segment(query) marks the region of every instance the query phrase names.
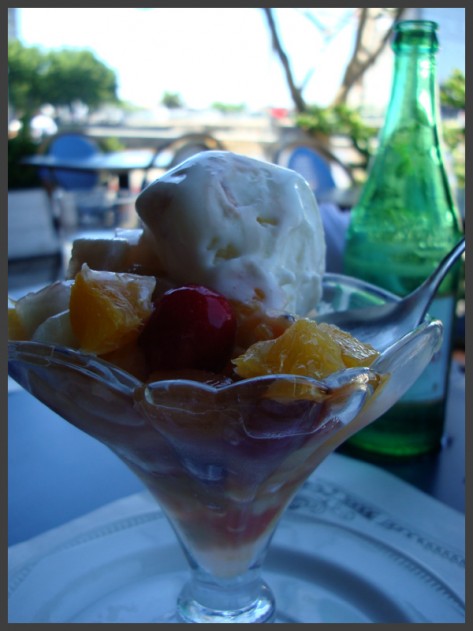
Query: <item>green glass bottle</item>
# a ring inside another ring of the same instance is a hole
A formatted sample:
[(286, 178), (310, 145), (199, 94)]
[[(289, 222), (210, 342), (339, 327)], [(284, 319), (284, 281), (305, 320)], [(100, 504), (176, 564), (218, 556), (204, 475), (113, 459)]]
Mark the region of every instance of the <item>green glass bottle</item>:
[[(436, 74), (436, 55), (439, 47), (436, 22), (409, 19), (395, 24), (392, 48), (395, 54), (394, 76), (390, 100), (378, 147), (357, 205), (352, 209), (344, 258), (344, 273), (360, 278), (403, 296), (415, 289), (435, 268), (444, 256), (459, 240), (463, 232), (460, 218), (449, 184), (442, 151), (438, 90)], [(416, 383), (387, 414), (349, 440), (345, 450), (368, 458), (372, 456), (414, 456), (438, 449), (442, 440), (447, 385), (451, 354), (451, 345), (458, 279), (458, 267), (444, 279), (429, 313), (444, 322), (444, 342), (442, 348)]]

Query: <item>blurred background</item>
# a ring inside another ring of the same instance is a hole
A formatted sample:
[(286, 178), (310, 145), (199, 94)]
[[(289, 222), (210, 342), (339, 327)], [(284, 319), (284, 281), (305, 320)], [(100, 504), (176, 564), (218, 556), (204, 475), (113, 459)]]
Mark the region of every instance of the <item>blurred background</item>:
[[(355, 182), (361, 181), (389, 100), (393, 61), (388, 35), (394, 19), (429, 18), (439, 22), (438, 78), (441, 85), (445, 139), (453, 155), (459, 187), (464, 186), (462, 134), (464, 128), (465, 8), (367, 9), (346, 8), (296, 9), (168, 9), (8, 8), (9, 70), (9, 134), (12, 139), (28, 126), (33, 142), (64, 128), (75, 127), (113, 147), (154, 147), (162, 134), (171, 127), (179, 131), (210, 131), (230, 149), (272, 160), (279, 145), (303, 133), (327, 142)], [(347, 181), (340, 176), (341, 185)]]
[[(331, 203), (343, 211), (351, 209), (366, 175), (389, 100), (394, 60), (390, 45), (393, 23), (400, 19), (432, 19), (439, 23), (438, 73), (444, 138), (451, 180), (460, 210), (464, 217), (465, 41), (465, 8), (222, 8), (218, 9), (192, 8), (8, 8), (8, 106), (9, 272), (33, 255), (24, 248), (15, 253), (15, 240), (25, 239), (26, 215), (15, 209), (22, 203), (31, 206), (32, 191), (47, 193), (54, 231), (62, 233), (79, 229), (113, 229), (118, 222), (129, 228), (133, 219), (133, 199), (146, 183), (187, 156), (202, 149), (221, 148), (298, 169), (310, 183), (320, 203)], [(117, 159), (128, 153), (126, 179), (117, 169), (102, 169), (98, 186), (86, 195), (53, 181), (51, 172), (25, 165), (25, 158), (53, 153), (53, 138), (70, 133), (82, 135), (99, 155), (110, 154)], [(81, 212), (94, 204), (106, 208), (107, 212)], [(106, 200), (97, 201), (105, 189)], [(133, 156), (134, 169), (128, 165)]]

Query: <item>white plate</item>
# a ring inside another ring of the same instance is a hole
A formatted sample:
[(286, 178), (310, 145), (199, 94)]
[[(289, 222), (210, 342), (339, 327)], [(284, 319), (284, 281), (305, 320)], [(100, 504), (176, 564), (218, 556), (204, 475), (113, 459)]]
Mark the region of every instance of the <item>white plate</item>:
[[(275, 593), (278, 609), (277, 622), (432, 623), (462, 623), (465, 619), (464, 597), (459, 588), (464, 572), (464, 556), (454, 546), (440, 542), (420, 528), (395, 519), (383, 508), (363, 499), (339, 483), (319, 477), (310, 479), (297, 496), (280, 523), (265, 565), (264, 577)], [(9, 622), (58, 622), (79, 623), (104, 622), (173, 622), (175, 599), (188, 574), (185, 559), (163, 514), (151, 505), (148, 509), (122, 518), (118, 517), (62, 540), (56, 547), (31, 556), (9, 572)]]

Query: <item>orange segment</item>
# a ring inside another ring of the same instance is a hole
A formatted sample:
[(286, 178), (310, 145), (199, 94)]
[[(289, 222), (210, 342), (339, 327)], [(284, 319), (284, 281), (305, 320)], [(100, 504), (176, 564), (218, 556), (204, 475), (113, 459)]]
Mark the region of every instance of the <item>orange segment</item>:
[(350, 367), (370, 365), (379, 354), (374, 348), (357, 340), (347, 333), (332, 325), (318, 324), (312, 320), (302, 318), (297, 320), (276, 339), (258, 342), (249, 347), (245, 353), (233, 360), (237, 374), (245, 379), (268, 374), (292, 374), (308, 376), (318, 379), (323, 379), (334, 372)]
[(81, 349), (101, 355), (115, 350), (136, 340), (143, 324), (149, 318), (153, 307), (151, 298), (156, 284), (156, 278), (131, 274), (91, 270), (85, 263), (79, 272), (71, 289), (70, 304), (71, 327), (78, 340)]
[(289, 314), (281, 312), (270, 312), (263, 309), (260, 303), (256, 302), (245, 303), (238, 301), (230, 301), (237, 319), (237, 327), (234, 357), (242, 353), (251, 345), (258, 341), (273, 339), (280, 336), (294, 321), (294, 317)]
[(346, 367), (353, 367), (368, 366), (372, 364), (375, 359), (379, 356), (379, 352), (374, 349), (371, 345), (363, 343), (359, 340), (340, 328), (326, 323), (320, 323), (318, 326), (319, 332), (324, 332), (340, 346), (342, 359)]

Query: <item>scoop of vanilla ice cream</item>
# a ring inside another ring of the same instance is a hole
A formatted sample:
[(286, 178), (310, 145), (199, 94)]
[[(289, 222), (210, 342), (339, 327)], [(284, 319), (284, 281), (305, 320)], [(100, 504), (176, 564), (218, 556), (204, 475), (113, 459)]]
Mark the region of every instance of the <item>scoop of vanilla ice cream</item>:
[(206, 151), (191, 157), (166, 173), (140, 193), (135, 204), (139, 216), (154, 238), (163, 269), (174, 282), (202, 284), (223, 294), (228, 298), (245, 302), (257, 300), (267, 309), (285, 310), (303, 315), (316, 306), (321, 297), (321, 282), (325, 269), (325, 235), (319, 209), (308, 183), (294, 171), (255, 159), (224, 151)]

